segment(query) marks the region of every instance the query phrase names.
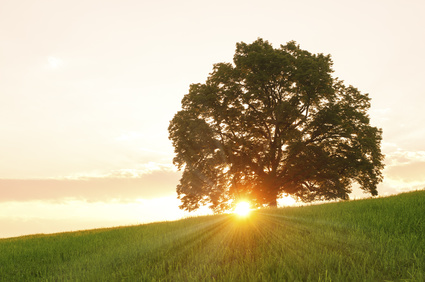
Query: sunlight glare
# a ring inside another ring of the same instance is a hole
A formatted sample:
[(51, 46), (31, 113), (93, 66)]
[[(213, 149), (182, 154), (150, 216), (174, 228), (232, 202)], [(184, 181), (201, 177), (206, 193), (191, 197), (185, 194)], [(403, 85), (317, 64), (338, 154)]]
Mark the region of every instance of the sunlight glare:
[(242, 201), (237, 204), (235, 208), (234, 213), (242, 217), (248, 216), (250, 212), (250, 204), (248, 202)]

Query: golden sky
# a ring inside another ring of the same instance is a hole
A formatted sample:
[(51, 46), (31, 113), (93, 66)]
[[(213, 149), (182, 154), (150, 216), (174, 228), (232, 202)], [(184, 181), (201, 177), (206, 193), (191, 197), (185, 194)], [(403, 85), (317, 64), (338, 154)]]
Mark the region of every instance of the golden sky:
[(335, 75), (372, 97), (371, 119), (373, 125), (384, 129), (382, 149), (386, 155), (385, 181), (377, 189), (382, 196), (425, 187), (425, 115), (422, 110), (425, 99), (425, 67), (425, 39), (423, 35), (425, 2), (414, 0), (341, 1), (337, 0), (265, 1), (100, 1), (95, 0), (51, 1), (16, 0), (0, 2), (0, 227), (0, 237), (137, 223), (180, 218), (185, 215), (177, 208), (175, 189), (180, 175), (172, 166), (173, 150), (167, 134), (168, 122), (180, 108), (180, 101), (191, 83), (204, 82), (214, 63), (232, 61), (236, 42), (251, 42), (260, 37), (271, 42), (276, 47), (293, 39), (309, 52), (331, 54), (334, 62)]

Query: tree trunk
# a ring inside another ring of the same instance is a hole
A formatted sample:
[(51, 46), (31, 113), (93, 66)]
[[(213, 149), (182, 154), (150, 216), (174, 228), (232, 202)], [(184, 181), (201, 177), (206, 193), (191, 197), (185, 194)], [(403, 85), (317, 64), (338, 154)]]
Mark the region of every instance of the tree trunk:
[(266, 181), (268, 190), (267, 193), (268, 206), (271, 207), (277, 207), (277, 199), (279, 187), (276, 185), (277, 181), (276, 181), (275, 177), (269, 175), (267, 180)]
[(268, 189), (267, 194), (268, 206), (271, 207), (277, 207), (277, 200), (279, 192), (279, 189), (278, 180), (276, 176), (276, 172), (274, 171), (272, 171), (268, 176), (266, 182), (267, 187)]
[(277, 197), (276, 196), (272, 199), (270, 199), (269, 206), (272, 207), (277, 207)]

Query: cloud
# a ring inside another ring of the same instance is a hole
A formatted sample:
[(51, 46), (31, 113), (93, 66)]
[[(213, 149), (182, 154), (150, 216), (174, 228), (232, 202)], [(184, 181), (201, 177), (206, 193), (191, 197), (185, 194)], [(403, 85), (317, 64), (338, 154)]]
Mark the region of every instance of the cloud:
[(410, 190), (421, 189), (425, 187), (425, 151), (409, 151), (401, 149), (396, 146), (392, 146), (393, 150), (392, 152), (386, 153), (386, 160), (385, 158), (386, 167), (384, 171), (384, 181), (382, 191), (391, 191), (402, 192)]
[(176, 186), (180, 177), (180, 173), (170, 170), (153, 170), (149, 173), (136, 170), (123, 170), (112, 172), (108, 175), (101, 177), (80, 177), (57, 179), (0, 179), (0, 202), (13, 201), (26, 201), (41, 200), (62, 201), (72, 199), (83, 200), (89, 202), (98, 202), (121, 201), (119, 202), (133, 201), (136, 199), (151, 199), (159, 197), (168, 196), (174, 194)]
[[(400, 148), (396, 143), (384, 142), (382, 146), (385, 153), (385, 164), (386, 166), (383, 171), (384, 178), (382, 183), (378, 184), (378, 194), (381, 196), (386, 196), (414, 190), (420, 190), (425, 188), (425, 151), (411, 151)], [(355, 184), (353, 187), (353, 192), (350, 198), (363, 198), (368, 197), (371, 195), (366, 193)]]
[(389, 176), (391, 179), (402, 180), (408, 182), (421, 182), (425, 183), (425, 162), (415, 162), (411, 163), (394, 166), (389, 167), (387, 171), (386, 172)]
[(141, 177), (146, 174), (149, 174), (160, 171), (165, 172), (177, 172), (177, 170), (174, 165), (168, 164), (163, 164), (154, 162), (151, 162), (141, 165), (136, 169), (123, 169), (115, 170), (103, 176), (104, 177), (115, 177), (134, 178)]
[(393, 147), (397, 149), (395, 150), (386, 154), (386, 162), (388, 166), (397, 166), (409, 164), (416, 162), (425, 162), (425, 151), (410, 151), (404, 150), (395, 146)]

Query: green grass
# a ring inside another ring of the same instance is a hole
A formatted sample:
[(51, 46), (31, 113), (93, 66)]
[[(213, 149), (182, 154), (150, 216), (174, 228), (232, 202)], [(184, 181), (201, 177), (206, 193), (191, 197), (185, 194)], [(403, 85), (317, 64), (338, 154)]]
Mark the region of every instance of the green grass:
[(222, 215), (191, 218), (173, 222), (156, 223), (138, 226), (46, 235), (30, 236), (0, 240), (0, 281), (26, 281), (30, 280), (49, 281), (204, 281), (386, 281), (425, 281), (425, 190), (390, 197), (310, 206), (259, 210), (246, 219), (239, 219), (232, 215)]

